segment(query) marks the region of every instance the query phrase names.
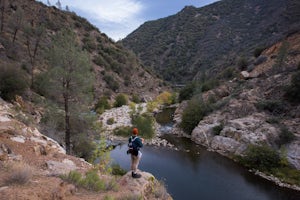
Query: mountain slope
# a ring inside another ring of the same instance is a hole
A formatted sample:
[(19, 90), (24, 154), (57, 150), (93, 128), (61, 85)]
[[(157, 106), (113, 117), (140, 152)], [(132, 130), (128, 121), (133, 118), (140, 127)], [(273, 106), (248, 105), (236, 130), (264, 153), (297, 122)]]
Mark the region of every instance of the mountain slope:
[(60, 10), (54, 7), (49, 7), (33, 0), (21, 0), (9, 1), (1, 1), (0, 10), (2, 16), (0, 20), (1, 26), (0, 45), (1, 49), (0, 54), (1, 58), (0, 63), (0, 67), (9, 66), (13, 68), (21, 68), (26, 71), (29, 77), (32, 73), (36, 78), (41, 72), (49, 70), (46, 51), (50, 48), (52, 37), (59, 31), (67, 27), (71, 28), (76, 34), (78, 43), (84, 51), (88, 52), (92, 63), (96, 79), (95, 86), (95, 95), (96, 99), (101, 95), (106, 95), (112, 98), (118, 93), (137, 94), (142, 98), (152, 97), (158, 94), (161, 88), (162, 82), (143, 68), (136, 56), (121, 45), (115, 43), (103, 33), (102, 33), (85, 19), (78, 16), (74, 13)]
[(184, 82), (199, 77), (201, 72), (206, 69), (225, 67), (235, 64), (239, 57), (248, 57), (253, 54), (255, 49), (267, 47), (291, 33), (299, 30), (300, 24), (300, 2), (293, 0), (276, 0), (272, 1), (262, 0), (223, 0), (202, 8), (186, 7), (178, 14), (154, 21), (147, 22), (121, 41), (127, 48), (131, 49), (140, 57), (144, 64), (163, 76), (165, 80), (173, 82)]

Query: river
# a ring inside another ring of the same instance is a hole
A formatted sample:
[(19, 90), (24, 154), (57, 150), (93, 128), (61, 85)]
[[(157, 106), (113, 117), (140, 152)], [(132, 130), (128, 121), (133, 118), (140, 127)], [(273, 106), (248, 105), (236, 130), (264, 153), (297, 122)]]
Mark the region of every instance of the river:
[[(218, 200), (222, 199), (231, 200), (300, 200), (300, 192), (293, 191), (276, 186), (275, 184), (260, 177), (254, 175), (233, 161), (214, 152), (209, 152), (202, 147), (195, 144), (188, 139), (165, 134), (164, 137), (178, 147), (178, 151), (167, 148), (150, 146), (146, 146), (142, 149), (143, 155), (139, 167), (140, 170), (150, 172), (159, 180), (164, 181), (168, 191), (175, 200)], [(111, 157), (115, 163), (117, 163), (126, 170), (130, 170), (130, 157), (126, 154), (127, 144), (122, 144), (111, 151)]]

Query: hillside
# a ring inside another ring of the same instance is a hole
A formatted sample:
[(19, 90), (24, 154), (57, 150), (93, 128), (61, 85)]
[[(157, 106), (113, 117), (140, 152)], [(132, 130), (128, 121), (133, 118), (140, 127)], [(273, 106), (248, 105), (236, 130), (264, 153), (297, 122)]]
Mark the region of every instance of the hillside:
[(190, 6), (186, 7), (181, 11), (175, 15), (153, 21), (146, 22), (120, 42), (136, 53), (142, 61), (144, 65), (149, 67), (166, 80), (175, 83), (183, 83), (201, 77), (206, 69), (210, 69), (210, 71), (219, 72), (227, 67), (237, 66), (240, 59), (249, 60), (253, 55), (255, 50), (264, 49), (268, 47), (288, 35), (299, 30), (300, 24), (300, 5), (299, 1), (291, 0), (276, 0), (272, 1), (264, 0), (223, 0), (201, 8), (197, 8)]
[(21, 69), (26, 72), (28, 79), (33, 76), (36, 80), (33, 80), (33, 88), (39, 84), (37, 78), (42, 72), (48, 71), (49, 67), (49, 60), (47, 60), (47, 52), (52, 44), (52, 39), (58, 32), (67, 27), (71, 28), (76, 34), (78, 44), (80, 45), (82, 50), (88, 52), (96, 80), (94, 84), (94, 95), (96, 100), (101, 96), (105, 95), (112, 99), (119, 93), (134, 94), (138, 95), (142, 99), (148, 99), (158, 94), (163, 84), (160, 80), (145, 70), (140, 62), (134, 54), (120, 45), (115, 43), (103, 33), (102, 33), (85, 19), (78, 16), (74, 13), (60, 10), (54, 7), (48, 7), (42, 3), (31, 0), (17, 0), (13, 1), (1, 1), (1, 26), (0, 45), (1, 49), (0, 54), (1, 59), (0, 62), (1, 70), (6, 66), (12, 68)]
[[(99, 170), (83, 159), (66, 154), (65, 150), (55, 141), (41, 133), (35, 126), (28, 126), (19, 120), (19, 114), (26, 115), (20, 111), (18, 105), (9, 104), (0, 98), (0, 200), (24, 199), (39, 200), (59, 200), (66, 199), (73, 200), (86, 199), (90, 200), (103, 199), (137, 199), (141, 197), (145, 199), (172, 199), (167, 193), (165, 188), (149, 173), (140, 171), (143, 177), (138, 180), (131, 177), (131, 171), (123, 176), (117, 176), (107, 172)], [(94, 177), (86, 178), (89, 182), (84, 184), (79, 182), (78, 173), (84, 177), (88, 176), (88, 173), (92, 173)], [(67, 179), (63, 177), (69, 174), (70, 171), (76, 172), (77, 176)], [(98, 178), (100, 182), (94, 182)]]
[[(292, 184), (287, 187), (298, 188), (294, 185), (300, 186), (300, 130), (300, 100), (299, 95), (300, 87), (299, 83), (300, 73), (300, 33), (290, 35), (285, 39), (276, 43), (263, 51), (260, 57), (257, 59), (252, 71), (249, 73), (242, 72), (240, 75), (209, 90), (194, 96), (191, 100), (182, 102), (176, 111), (174, 119), (176, 123), (173, 133), (181, 135), (187, 135), (195, 142), (204, 146), (210, 150), (218, 152), (223, 155), (236, 160), (239, 156), (248, 157), (248, 163), (242, 163), (252, 169), (263, 171), (266, 174), (264, 176), (280, 185), (284, 186), (279, 180)], [(286, 45), (285, 54), (282, 64), (278, 65), (278, 59), (282, 51), (282, 47)], [(281, 160), (279, 164), (270, 165), (273, 161), (267, 158), (275, 158), (276, 154)], [(274, 155), (266, 155), (266, 150), (260, 147), (264, 147), (269, 150), (275, 152)], [(190, 123), (194, 123), (192, 127), (188, 126), (189, 133), (183, 131)], [(206, 111), (202, 108), (209, 108)], [(198, 117), (198, 121), (193, 120)], [(201, 98), (197, 98), (200, 94)], [(252, 151), (248, 150), (252, 147)], [(279, 179), (272, 177), (273, 175)], [(263, 62), (256, 62), (259, 60)]]

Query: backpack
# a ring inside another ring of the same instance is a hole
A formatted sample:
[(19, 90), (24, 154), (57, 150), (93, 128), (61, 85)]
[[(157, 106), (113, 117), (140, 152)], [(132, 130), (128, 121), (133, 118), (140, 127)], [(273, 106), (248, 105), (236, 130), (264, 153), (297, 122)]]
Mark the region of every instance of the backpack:
[(129, 154), (129, 153), (136, 156), (138, 155), (138, 152), (139, 150), (135, 143), (134, 144), (135, 139), (139, 138), (137, 137), (134, 138), (130, 137), (128, 145), (128, 149), (127, 154)]

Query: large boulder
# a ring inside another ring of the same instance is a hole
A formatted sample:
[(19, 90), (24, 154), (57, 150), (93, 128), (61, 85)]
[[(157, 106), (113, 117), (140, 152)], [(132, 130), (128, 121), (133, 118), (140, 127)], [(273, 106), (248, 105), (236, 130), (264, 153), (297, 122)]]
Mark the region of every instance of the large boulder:
[(287, 156), (289, 163), (290, 163), (296, 168), (299, 170), (300, 170), (300, 141), (295, 141), (293, 142), (287, 146)]
[(172, 200), (172, 198), (167, 192), (164, 187), (164, 185), (159, 184), (159, 183), (151, 173), (145, 172), (140, 171), (139, 174), (141, 174), (141, 178), (134, 179), (131, 175), (131, 171), (130, 171), (122, 177), (119, 182), (123, 189), (125, 189), (127, 193), (122, 195), (124, 199), (124, 196), (130, 197), (132, 199), (138, 199), (143, 196), (143, 199), (155, 199), (168, 200)]

